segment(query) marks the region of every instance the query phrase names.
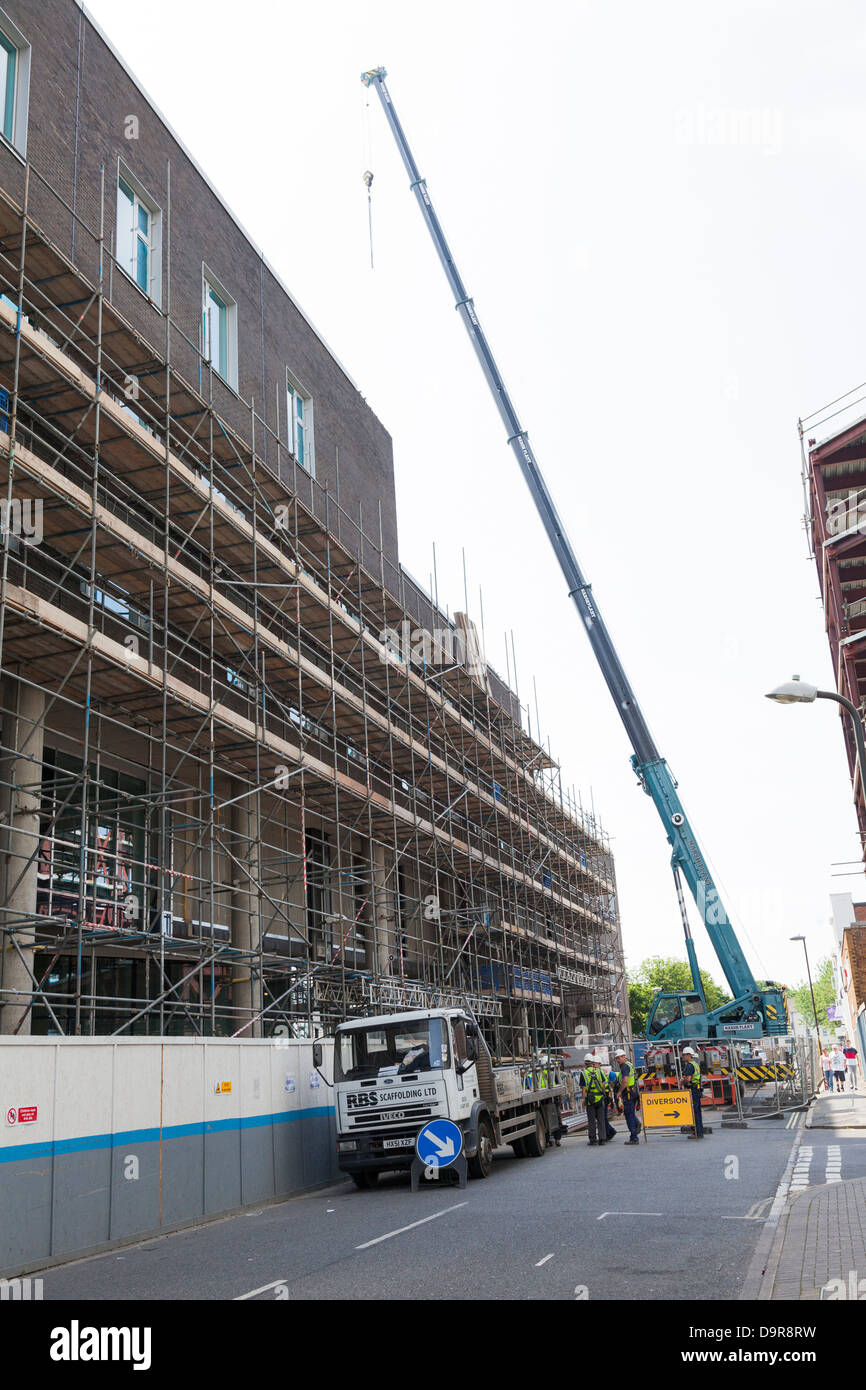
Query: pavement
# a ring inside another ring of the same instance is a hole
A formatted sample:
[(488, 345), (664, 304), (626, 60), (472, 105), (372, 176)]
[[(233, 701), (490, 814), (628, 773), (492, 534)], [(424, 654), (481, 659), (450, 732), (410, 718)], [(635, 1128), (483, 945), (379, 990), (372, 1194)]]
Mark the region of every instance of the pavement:
[(819, 1094), (813, 1102), (781, 1181), (740, 1295), (741, 1299), (768, 1301), (805, 1301), (866, 1299), (866, 1092), (862, 1088), (854, 1092)]

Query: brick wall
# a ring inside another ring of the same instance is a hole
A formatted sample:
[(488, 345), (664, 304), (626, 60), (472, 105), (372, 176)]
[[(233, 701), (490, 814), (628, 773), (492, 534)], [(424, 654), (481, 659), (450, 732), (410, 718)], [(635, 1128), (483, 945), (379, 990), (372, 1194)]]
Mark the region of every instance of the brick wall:
[[(377, 537), (380, 499), (385, 553), (397, 560), (397, 531), (391, 437), (221, 202), (73, 0), (2, 0), (3, 8), (32, 46), (27, 153), (33, 167), (29, 202), (33, 216), (92, 279), (96, 280), (100, 166), (105, 164), (105, 243), (113, 248), (116, 218), (116, 181), (119, 156), (163, 211), (163, 306), (167, 301), (166, 270), (170, 261), (170, 314), (188, 340), (173, 334), (171, 356), (181, 374), (197, 385), (203, 261), (237, 302), (238, 394), (246, 402), (252, 397), (271, 429), (276, 430), (278, 392), (281, 440), (286, 443), (285, 377), (287, 368), (313, 399), (317, 478), (336, 495), (336, 461), (338, 457), (340, 506), (355, 520), (362, 505), (366, 534)], [(157, 350), (162, 351), (165, 338), (163, 319), (146, 298), (114, 267), (111, 274), (111, 299)], [(21, 202), (25, 175), (21, 160), (0, 142), (0, 185)], [(217, 383), (216, 407), (244, 437), (249, 438), (249, 410), (228, 389)], [(309, 501), (310, 479), (295, 467), (286, 480)], [(57, 190), (93, 233), (80, 227), (42, 180)], [(138, 117), (138, 139), (124, 138), (129, 115)], [(135, 52), (122, 56), (134, 72)], [(170, 225), (166, 236), (170, 163)]]
[(852, 1016), (856, 1016), (858, 1007), (866, 1001), (866, 925), (856, 925), (846, 929), (844, 933), (841, 957), (843, 977), (847, 984), (847, 990)]

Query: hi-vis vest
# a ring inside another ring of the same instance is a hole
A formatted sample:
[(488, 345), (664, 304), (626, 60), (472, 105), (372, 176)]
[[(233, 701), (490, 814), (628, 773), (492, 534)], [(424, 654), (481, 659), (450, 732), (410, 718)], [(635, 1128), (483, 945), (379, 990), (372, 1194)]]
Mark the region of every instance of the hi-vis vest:
[(593, 1104), (603, 1099), (607, 1092), (607, 1083), (603, 1072), (599, 1066), (591, 1066), (584, 1069), (585, 1084), (588, 1098)]
[(637, 1091), (637, 1083), (634, 1068), (628, 1063), (626, 1063), (630, 1069), (627, 1077), (620, 1068), (619, 1073), (620, 1093), (623, 1098), (628, 1099), (633, 1098), (631, 1093)]
[(693, 1068), (691, 1075), (686, 1075), (684, 1066), (684, 1080), (686, 1084), (700, 1090), (702, 1084), (702, 1079), (699, 1064), (696, 1059), (689, 1058), (686, 1065), (691, 1064)]

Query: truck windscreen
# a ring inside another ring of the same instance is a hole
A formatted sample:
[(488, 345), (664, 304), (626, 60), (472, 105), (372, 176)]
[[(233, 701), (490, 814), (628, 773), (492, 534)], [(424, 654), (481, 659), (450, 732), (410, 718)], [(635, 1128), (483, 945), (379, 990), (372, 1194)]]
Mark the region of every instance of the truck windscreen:
[(369, 1028), (353, 1028), (337, 1033), (335, 1053), (335, 1080), (351, 1081), (372, 1079), (382, 1075), (398, 1076), (425, 1070), (443, 1070), (448, 1067), (450, 1058), (447, 1029), (440, 1017), (391, 1023)]

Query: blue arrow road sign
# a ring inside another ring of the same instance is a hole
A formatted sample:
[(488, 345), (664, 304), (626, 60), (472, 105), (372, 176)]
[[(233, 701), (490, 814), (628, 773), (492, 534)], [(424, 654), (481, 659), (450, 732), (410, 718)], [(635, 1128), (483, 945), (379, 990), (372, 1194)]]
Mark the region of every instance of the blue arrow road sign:
[(454, 1162), (462, 1150), (463, 1140), (462, 1132), (456, 1124), (446, 1119), (436, 1119), (429, 1122), (420, 1132), (416, 1141), (416, 1151), (420, 1160), (429, 1167), (445, 1167)]

